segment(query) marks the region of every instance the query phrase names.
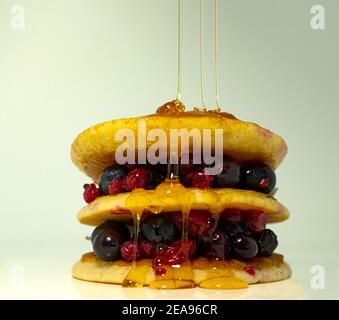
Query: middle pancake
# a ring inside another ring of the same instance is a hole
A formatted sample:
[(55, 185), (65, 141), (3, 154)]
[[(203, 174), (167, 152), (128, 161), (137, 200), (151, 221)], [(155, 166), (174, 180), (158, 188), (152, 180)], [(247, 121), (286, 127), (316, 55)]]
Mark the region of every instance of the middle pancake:
[(203, 210), (208, 212), (220, 214), (226, 209), (239, 209), (249, 213), (253, 210), (261, 211), (267, 214), (267, 218), (269, 223), (285, 221), (289, 217), (289, 213), (287, 209), (273, 197), (265, 194), (254, 191), (226, 188), (228, 189), (209, 189), (203, 190), (196, 188), (186, 188), (190, 196), (189, 205), (187, 202), (187, 197), (179, 192), (174, 195), (159, 194), (158, 190), (140, 190), (140, 192), (130, 192), (100, 197), (80, 210), (77, 217), (81, 223), (95, 226), (110, 220), (125, 221), (132, 219), (131, 212), (139, 208), (145, 213), (158, 212), (164, 212), (168, 213), (181, 211), (183, 207), (189, 206), (189, 210)]

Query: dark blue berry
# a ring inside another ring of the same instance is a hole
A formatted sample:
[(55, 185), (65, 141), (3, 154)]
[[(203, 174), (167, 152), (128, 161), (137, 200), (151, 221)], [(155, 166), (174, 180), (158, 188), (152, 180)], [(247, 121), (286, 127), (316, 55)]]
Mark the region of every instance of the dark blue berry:
[(270, 229), (266, 229), (264, 230), (258, 234), (256, 238), (258, 246), (258, 254), (261, 256), (270, 256), (278, 246), (278, 242), (276, 234), (271, 230)]
[(201, 251), (202, 256), (203, 256), (210, 259), (225, 259), (229, 254), (231, 250), (230, 240), (228, 236), (223, 230), (219, 229), (216, 229), (211, 235), (209, 239), (202, 244)]
[(252, 258), (256, 256), (258, 252), (258, 247), (256, 241), (251, 237), (250, 236), (243, 233), (241, 233), (234, 237), (232, 241), (234, 253), (235, 253), (236, 257), (243, 259), (248, 259)]
[(92, 233), (91, 237), (92, 243), (97, 234), (98, 234), (105, 229), (113, 229), (118, 230), (122, 233), (125, 238), (130, 238), (130, 234), (128, 226), (127, 226), (120, 222), (116, 221), (106, 221), (95, 228)]
[(248, 229), (241, 225), (240, 224), (224, 223), (221, 220), (221, 226), (224, 231), (232, 238), (233, 238), (239, 234), (242, 233), (249, 235), (250, 235), (250, 231)]
[(101, 190), (105, 195), (109, 194), (108, 185), (114, 180), (120, 179), (120, 180), (124, 179), (127, 175), (128, 174), (128, 170), (125, 166), (121, 165), (114, 165), (107, 167), (102, 173), (100, 177), (99, 186)]
[(105, 261), (112, 261), (116, 260), (120, 258), (120, 247), (124, 242), (128, 240), (128, 231), (122, 224), (116, 224), (106, 223), (101, 225), (94, 230), (91, 237), (94, 252), (97, 257)]
[(167, 164), (157, 164), (155, 165), (148, 165), (146, 168), (147, 171), (150, 178), (149, 181), (148, 186), (145, 188), (148, 189), (155, 189), (158, 185), (164, 181), (165, 181), (167, 173)]
[(236, 162), (232, 160), (228, 159), (224, 159), (223, 161), (223, 165), (222, 172), (216, 176), (216, 178), (214, 182), (214, 186), (220, 188), (235, 188), (238, 186), (240, 179), (240, 165)]
[(142, 233), (145, 238), (149, 241), (153, 243), (163, 243), (167, 244), (176, 240), (177, 233), (174, 224), (169, 217), (162, 215), (152, 216), (148, 218), (142, 223), (141, 228)]
[(267, 194), (271, 193), (275, 187), (276, 183), (276, 176), (273, 170), (269, 167), (265, 165), (261, 164), (262, 165), (247, 166), (243, 167), (241, 171), (241, 187), (245, 189), (253, 190)]

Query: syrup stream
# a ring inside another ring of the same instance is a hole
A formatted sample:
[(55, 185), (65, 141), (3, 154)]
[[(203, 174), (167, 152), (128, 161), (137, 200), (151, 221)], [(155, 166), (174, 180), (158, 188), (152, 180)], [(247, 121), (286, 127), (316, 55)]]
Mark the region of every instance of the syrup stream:
[(178, 59), (178, 77), (177, 82), (178, 80), (177, 96), (177, 100), (181, 100), (182, 90), (182, 0), (178, 0)]
[(205, 6), (204, 0), (200, 0), (200, 75), (201, 95), (202, 105), (203, 111), (206, 111), (206, 107), (204, 93), (204, 4)]

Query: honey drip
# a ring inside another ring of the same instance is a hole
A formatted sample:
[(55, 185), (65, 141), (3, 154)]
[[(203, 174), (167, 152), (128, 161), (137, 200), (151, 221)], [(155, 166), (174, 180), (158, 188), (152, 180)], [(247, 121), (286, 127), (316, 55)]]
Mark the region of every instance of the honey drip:
[[(121, 285), (124, 287), (133, 287), (137, 288), (139, 287), (143, 287), (143, 284), (138, 282), (133, 278), (138, 278), (136, 266), (137, 256), (137, 251), (136, 249), (133, 255), (133, 256), (131, 269), (128, 275), (124, 280), (123, 284)], [(143, 211), (141, 210), (136, 210), (138, 209), (134, 210), (132, 214), (133, 220), (133, 234), (134, 248), (138, 248), (138, 237), (140, 226), (141, 216)]]

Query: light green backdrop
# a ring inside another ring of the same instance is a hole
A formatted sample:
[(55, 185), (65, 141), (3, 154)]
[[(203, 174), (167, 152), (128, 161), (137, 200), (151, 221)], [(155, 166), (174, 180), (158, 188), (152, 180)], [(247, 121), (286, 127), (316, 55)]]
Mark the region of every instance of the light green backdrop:
[[(60, 0), (56, 1), (36, 0), (0, 0), (0, 130), (1, 152), (0, 214), (1, 260), (13, 259), (19, 263), (24, 257), (51, 255), (51, 260), (64, 258), (75, 259), (91, 247), (82, 237), (91, 230), (77, 223), (75, 215), (82, 205), (82, 186), (87, 180), (72, 164), (69, 157), (70, 145), (78, 133), (96, 123), (114, 118), (135, 116), (151, 113), (161, 104), (176, 96), (176, 0), (114, 0)], [(319, 254), (328, 253), (334, 267), (338, 269), (339, 215), (338, 205), (339, 165), (338, 131), (339, 109), (339, 2), (335, 0), (312, 1), (308, 0), (220, 0), (220, 72), (222, 109), (232, 113), (241, 119), (253, 121), (282, 135), (288, 143), (290, 153), (277, 171), (279, 192), (276, 197), (291, 210), (291, 220), (274, 227), (280, 239), (280, 251), (293, 261), (301, 260), (306, 252), (311, 253), (310, 264), (322, 264)], [(197, 0), (184, 0), (184, 41), (183, 100), (189, 108), (200, 104), (199, 81), (199, 4)], [(214, 106), (212, 44), (212, 2), (206, 0), (206, 94), (208, 105)], [(315, 31), (310, 28), (310, 7), (315, 4), (322, 4), (326, 11), (326, 29)], [(26, 15), (25, 29), (17, 32), (11, 29), (11, 7), (15, 4), (24, 5)]]

